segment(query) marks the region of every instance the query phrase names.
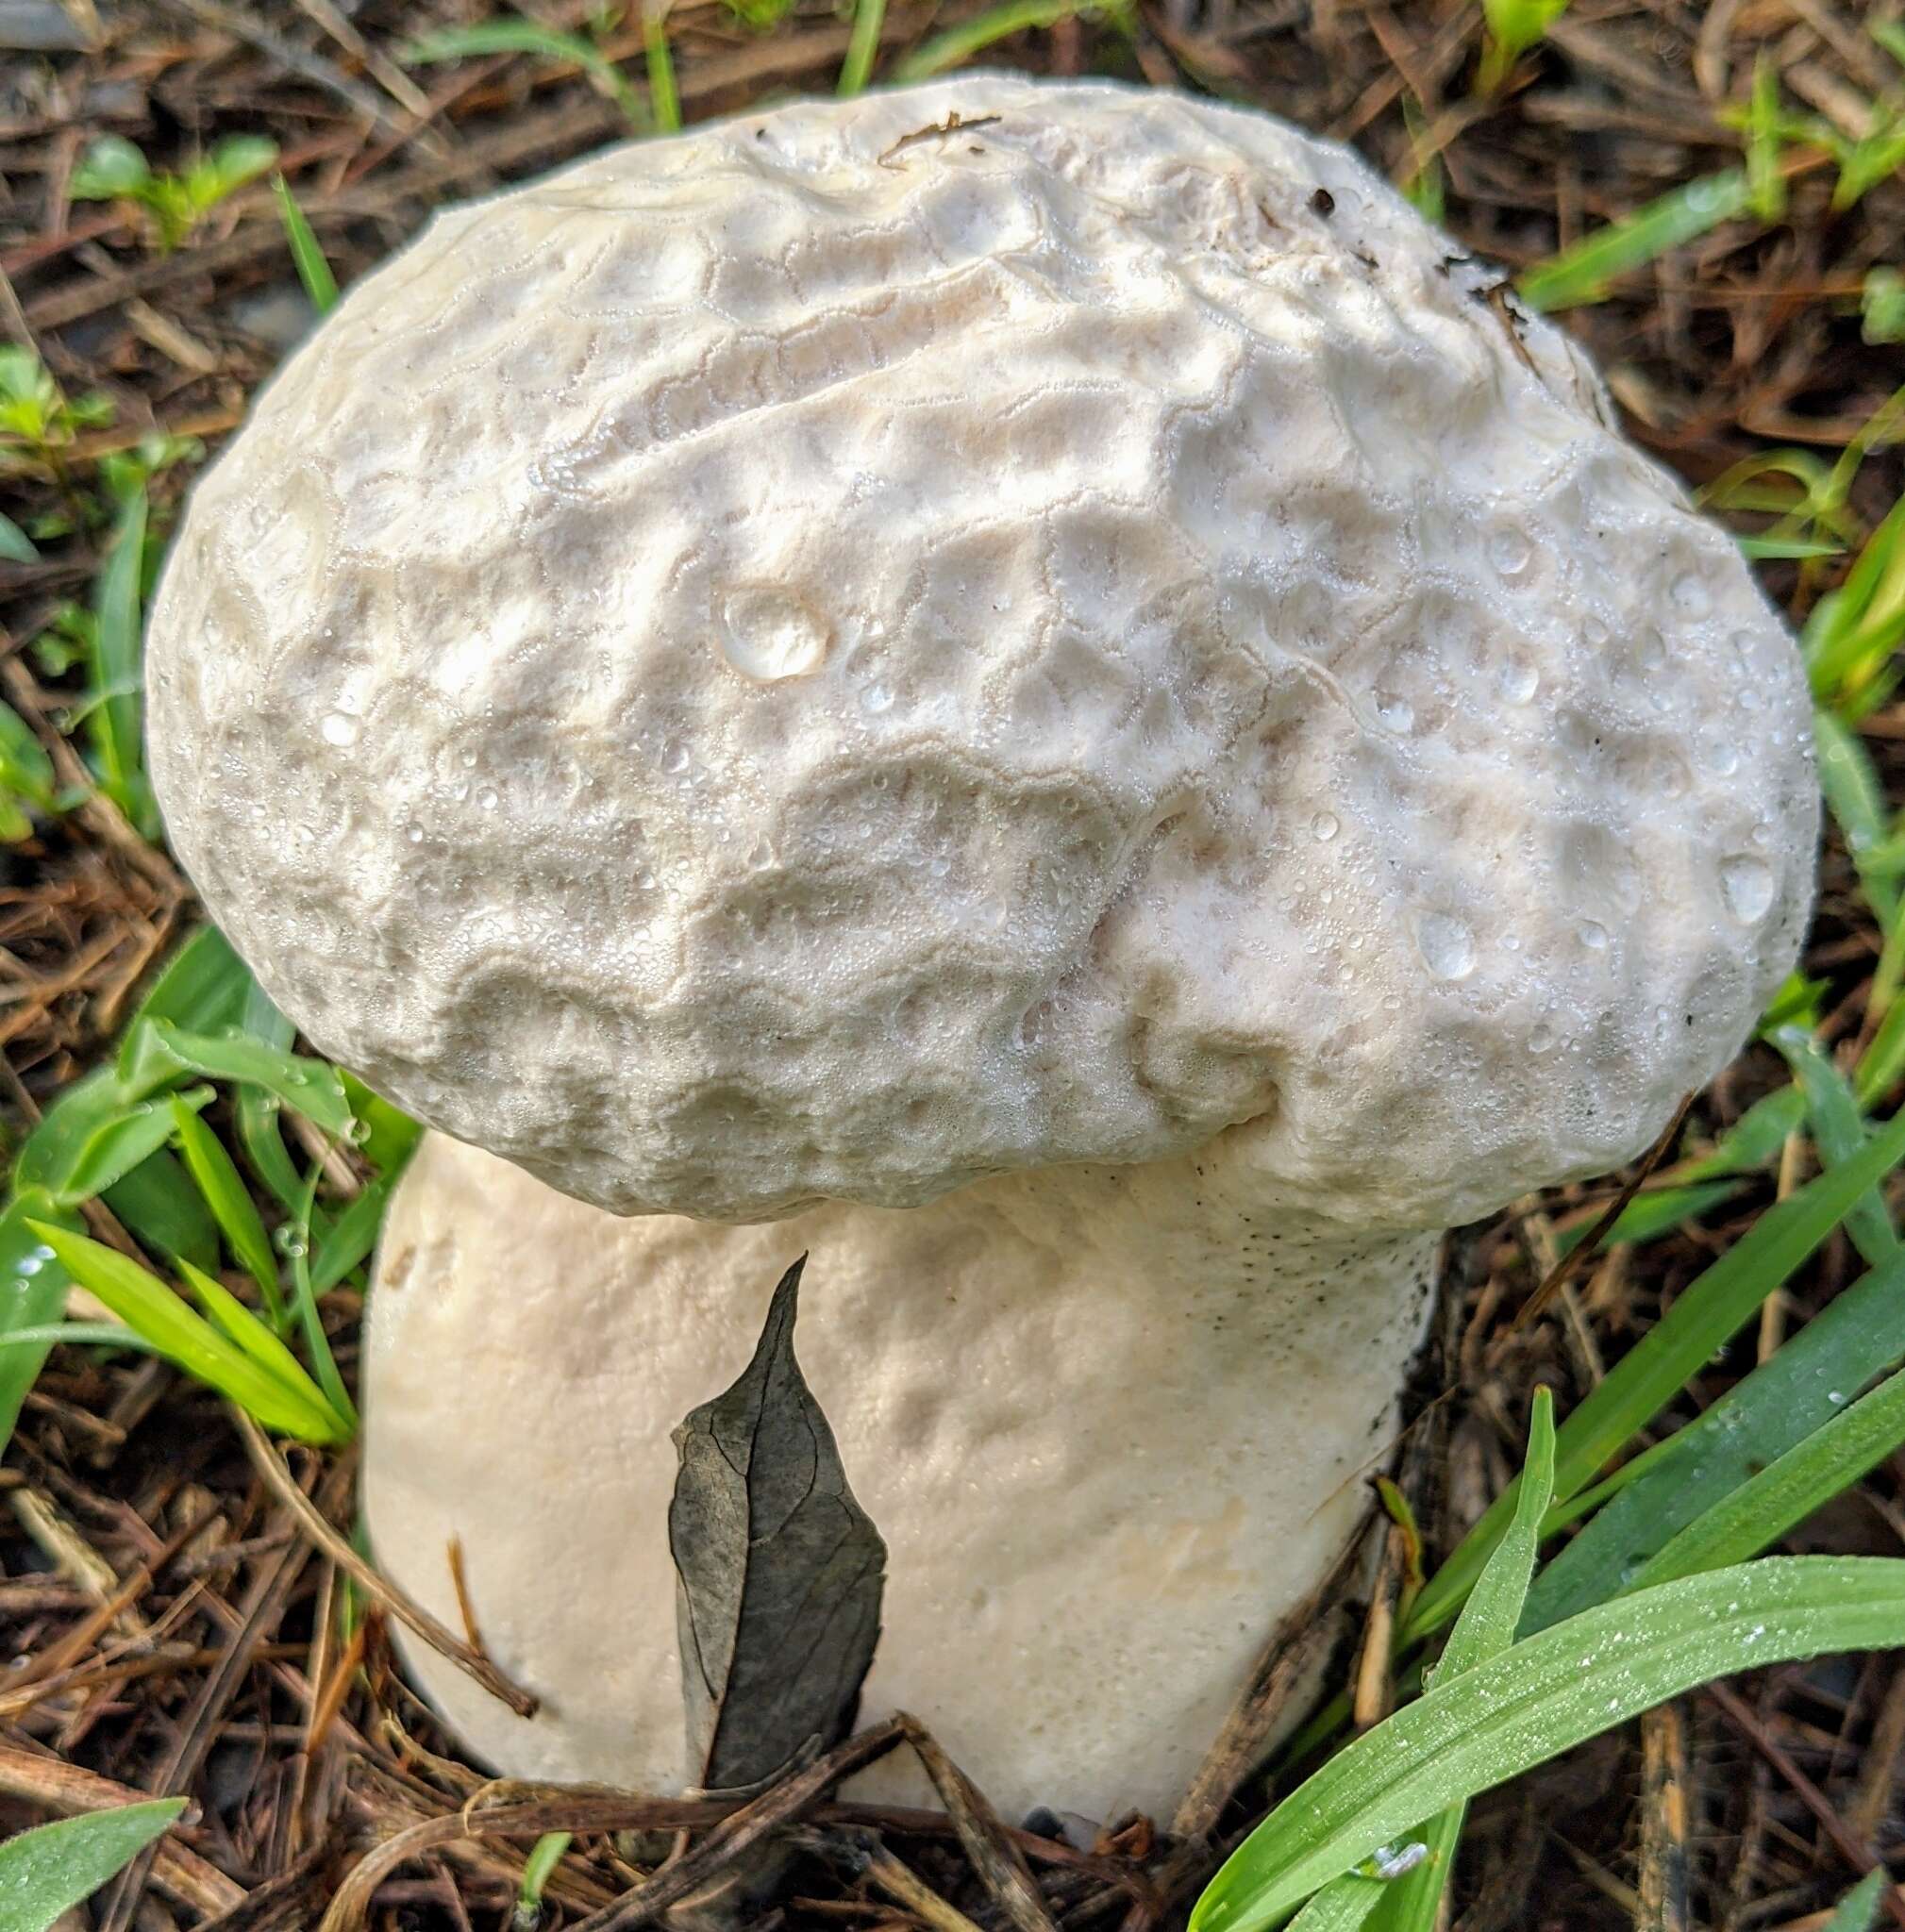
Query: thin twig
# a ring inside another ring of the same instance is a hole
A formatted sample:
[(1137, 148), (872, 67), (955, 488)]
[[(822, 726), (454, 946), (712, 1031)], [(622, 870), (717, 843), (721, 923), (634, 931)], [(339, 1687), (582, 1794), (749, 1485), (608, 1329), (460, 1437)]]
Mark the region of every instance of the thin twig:
[[(1842, 1857), (1863, 1876), (1879, 1867), (1879, 1861), (1868, 1848), (1850, 1832), (1830, 1803), (1778, 1742), (1751, 1708), (1725, 1683), (1705, 1686), (1704, 1693), (1785, 1782), (1825, 1832)], [(1880, 1896), (1886, 1912), (1895, 1924), (1905, 1928), (1905, 1901), (1893, 1887)]]
[(914, 1751), (952, 1821), (971, 1866), (1009, 1921), (1022, 1932), (1057, 1932), (1054, 1924), (1029, 1870), (991, 1804), (916, 1718), (903, 1711), (897, 1715), (907, 1740)]
[(1683, 1098), (1670, 1122), (1635, 1169), (1634, 1173), (1589, 1230), (1550, 1271), (1514, 1317), (1509, 1332), (1520, 1331), (1543, 1310), (1553, 1294), (1584, 1265), (1678, 1138), (1696, 1095), (1690, 1092)]
[[(660, 1868), (614, 1905), (583, 1920), (571, 1932), (627, 1932), (702, 1885), (769, 1835), (799, 1818), (834, 1784), (892, 1750), (902, 1739), (899, 1722), (890, 1720), (845, 1741), (804, 1770), (785, 1779), (725, 1821), (684, 1856)], [(323, 1932), (338, 1932), (327, 1924)]]
[(308, 1541), (346, 1573), (393, 1617), (406, 1625), (523, 1718), (534, 1716), (541, 1701), (515, 1684), (491, 1661), (477, 1654), (407, 1593), (382, 1576), (322, 1515), (299, 1488), (254, 1419), (234, 1406), (232, 1412), (253, 1464), (275, 1496), (292, 1510)]
[[(0, 1741), (0, 1792), (65, 1817), (109, 1810), (144, 1800), (149, 1794), (58, 1758)], [(160, 1840), (151, 1873), (153, 1884), (176, 1903), (201, 1915), (228, 1912), (245, 1899), (244, 1890), (191, 1849), (168, 1835)]]
[(1645, 1713), (1642, 1719), (1643, 1779), (1639, 1883), (1640, 1909), (1635, 1919), (1635, 1932), (1691, 1932), (1689, 1890), (1691, 1810), (1684, 1718), (1679, 1704), (1670, 1701)]

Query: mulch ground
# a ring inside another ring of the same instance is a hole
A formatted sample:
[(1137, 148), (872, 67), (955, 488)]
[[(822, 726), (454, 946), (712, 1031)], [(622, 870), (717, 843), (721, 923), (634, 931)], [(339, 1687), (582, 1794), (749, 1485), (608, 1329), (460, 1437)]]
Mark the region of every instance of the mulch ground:
[[(375, 1612), (341, 1638), (339, 1566), (309, 1540), (211, 1398), (156, 1365), (114, 1366), (61, 1350), (32, 1395), (0, 1481), (0, 1830), (156, 1791), (191, 1792), (196, 1809), (146, 1874), (89, 1908), (108, 1932), (312, 1926), (350, 1874), (350, 1924), (456, 1929), (507, 1924), (524, 1854), (538, 1830), (578, 1833), (548, 1889), (545, 1923), (627, 1924), (682, 1845), (712, 1870), (737, 1830), (649, 1800), (490, 1790), (402, 1685)], [(405, 71), (392, 56), (425, 28), (480, 17), (476, 0), (425, 7), (381, 1), (6, 0), (0, 36), (51, 40), (49, 52), (0, 51), (0, 336), (31, 342), (69, 392), (109, 394), (115, 419), (79, 434), (64, 485), (0, 473), (0, 508), (27, 524), (91, 490), (100, 460), (158, 428), (217, 447), (305, 317), (279, 225), (261, 187), (234, 196), (175, 254), (159, 255), (115, 207), (68, 199), (74, 166), (95, 137), (115, 132), (175, 165), (227, 133), (267, 133), (343, 283), (398, 247), (436, 205), (522, 178), (618, 136), (620, 113), (574, 71), (518, 56)], [(1579, 0), (1496, 102), (1472, 97), (1480, 8), (1445, 0), (1141, 0), (1134, 41), (1081, 18), (1000, 43), (993, 58), (1047, 73), (1115, 72), (1247, 100), (1354, 143), (1394, 177), (1438, 170), (1453, 231), (1513, 270), (1739, 153), (1721, 113), (1768, 58), (1789, 98), (1851, 132), (1899, 74), (1863, 31), (1857, 0)], [(1488, 1798), (1476, 1810), (1455, 1889), (1460, 1927), (1810, 1927), (1872, 1857), (1905, 1859), (1897, 1775), (1905, 1730), (1905, 1664), (1882, 1656), (1775, 1670), (1687, 1699)], [(1723, 227), (1566, 317), (1599, 359), (1635, 439), (1697, 486), (1772, 441), (1834, 455), (1905, 376), (1899, 351), (1862, 341), (1857, 297), (1869, 267), (1905, 261), (1905, 180), (1834, 213), (1830, 167), (1799, 164), (1782, 223)], [(1404, 1464), (1431, 1542), (1444, 1548), (1520, 1463), (1520, 1419), (1537, 1379), (1577, 1397), (1773, 1195), (1772, 1176), (1696, 1229), (1605, 1258), (1533, 1324), (1509, 1324), (1551, 1258), (1556, 1228), (1607, 1198), (1594, 1189), (1524, 1203), (1468, 1241)], [(0, 854), (0, 1105), (10, 1138), (105, 1050), (145, 974), (195, 915), (188, 885), (106, 808), (89, 806)], [(937, 1821), (780, 1801), (806, 1835), (786, 1894), (756, 1930), (1004, 1926), (1001, 1836), (981, 1827), (969, 1851)], [(1225, 1840), (1262, 1805), (1229, 1756), (1213, 1766), (1196, 1832), (1173, 1841), (1166, 1822), (1110, 1821), (1095, 1844), (1017, 1836), (1057, 1924), (1145, 1932), (1180, 1911)], [(679, 0), (668, 21), (690, 119), (832, 83), (849, 27), (824, 0), (801, 0), (768, 32), (744, 27), (720, 0)], [(90, 595), (100, 533), (82, 526), (28, 566), (0, 564), (0, 692), (46, 734), (77, 686), (28, 648), (63, 603)], [(1807, 971), (1830, 984), (1828, 1040), (1857, 1043), (1879, 941), (1841, 851), (1829, 847)], [(1897, 1554), (1905, 1543), (1905, 1470), (1890, 1465), (1818, 1517), (1794, 1547)], [(1854, 1257), (1835, 1238), (1762, 1329), (1712, 1364), (1692, 1402), (1709, 1401), (1852, 1277)], [(1697, 1144), (1783, 1076), (1755, 1052), (1697, 1099), (1690, 1125)], [(1869, 524), (1905, 490), (1905, 453), (1894, 445), (1865, 462), (1852, 503)], [(292, 1466), (318, 1510), (349, 1524), (349, 1463), (300, 1455)], [(892, 0), (885, 59), (974, 9)], [(1863, 727), (1895, 804), (1905, 795), (1905, 705)], [(1766, 579), (1798, 614), (1824, 584), (1776, 564)], [(1346, 1668), (1367, 1610), (1340, 1603), (1328, 1624)], [(358, 1308), (342, 1291), (326, 1308), (348, 1374)], [(640, 21), (603, 42), (640, 75)], [(161, 517), (191, 477), (180, 464), (153, 483)], [(551, 24), (579, 25), (585, 8), (542, 5)]]

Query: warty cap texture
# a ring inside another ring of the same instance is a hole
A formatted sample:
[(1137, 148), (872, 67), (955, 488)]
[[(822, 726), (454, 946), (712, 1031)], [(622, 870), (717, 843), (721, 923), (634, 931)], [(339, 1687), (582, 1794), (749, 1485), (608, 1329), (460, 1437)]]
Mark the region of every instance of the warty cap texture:
[(151, 628), (152, 764), (172, 834), (209, 908), (309, 1038), (422, 1118), (613, 1210), (768, 1218), (825, 1197), (913, 1205), (992, 1173), (1061, 1162), (1158, 1160), (1246, 1122), (1266, 1196), (1373, 1226), (1441, 1226), (1631, 1156), (1730, 1054), (1794, 958), (1809, 901), (1817, 811), (1797, 658), (1728, 537), (1614, 429), (1592, 371), (1350, 154), (1260, 116), (1169, 93), (978, 74), (908, 92), (787, 107), (615, 151), (436, 221), (412, 247), (358, 286), (286, 368), (190, 506)]

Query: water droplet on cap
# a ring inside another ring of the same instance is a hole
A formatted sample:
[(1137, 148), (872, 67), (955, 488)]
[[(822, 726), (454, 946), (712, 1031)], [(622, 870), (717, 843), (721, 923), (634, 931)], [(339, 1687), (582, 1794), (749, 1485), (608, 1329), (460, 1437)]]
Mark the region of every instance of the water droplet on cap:
[(1539, 685), (1539, 675), (1532, 663), (1521, 658), (1512, 658), (1503, 665), (1497, 679), (1497, 688), (1502, 698), (1510, 703), (1522, 704), (1533, 699)]
[(1706, 585), (1696, 573), (1687, 572), (1679, 576), (1673, 584), (1670, 594), (1675, 605), (1685, 615), (1695, 618), (1706, 615), (1712, 608), (1711, 594)]
[(327, 743), (338, 747), (349, 747), (357, 741), (360, 729), (360, 719), (347, 712), (338, 710), (327, 713), (321, 722), (321, 733)]
[(801, 601), (775, 589), (755, 588), (739, 591), (726, 598), (720, 610), (719, 643), (725, 658), (738, 671), (756, 681), (768, 682), (810, 673), (824, 661), (831, 638), (826, 623)]
[(1498, 574), (1508, 579), (1518, 577), (1528, 570), (1533, 556), (1532, 546), (1525, 532), (1512, 525), (1502, 525), (1494, 530), (1487, 539), (1487, 552), (1490, 561)]
[(1474, 968), (1476, 957), (1473, 935), (1468, 926), (1457, 917), (1432, 911), (1422, 916), (1417, 923), (1415, 935), (1418, 951), (1431, 974), (1441, 980), (1458, 980), (1466, 976)]
[(1771, 871), (1762, 860), (1742, 855), (1722, 861), (1719, 874), (1722, 894), (1728, 909), (1735, 919), (1744, 924), (1753, 924), (1763, 918), (1771, 907), (1774, 894), (1774, 878)]

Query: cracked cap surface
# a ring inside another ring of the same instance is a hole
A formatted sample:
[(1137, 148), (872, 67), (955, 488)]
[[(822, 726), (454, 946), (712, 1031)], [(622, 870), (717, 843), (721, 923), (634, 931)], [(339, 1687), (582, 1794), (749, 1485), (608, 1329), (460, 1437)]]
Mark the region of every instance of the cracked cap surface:
[(826, 1197), (910, 1206), (994, 1171), (1180, 1154), (1235, 1124), (1270, 1197), (1375, 1225), (1438, 1226), (1630, 1157), (1732, 1052), (1794, 958), (1809, 904), (1817, 802), (1797, 655), (1728, 538), (1622, 438), (1584, 361), (1347, 153), (1265, 118), (1168, 93), (977, 74), (911, 91), (784, 108), (612, 152), (450, 214), (351, 293), (285, 369), (192, 500), (159, 597), (150, 641), (152, 766), (174, 839), (214, 916), (309, 1038), (421, 1118), (613, 1210), (767, 1218)]

